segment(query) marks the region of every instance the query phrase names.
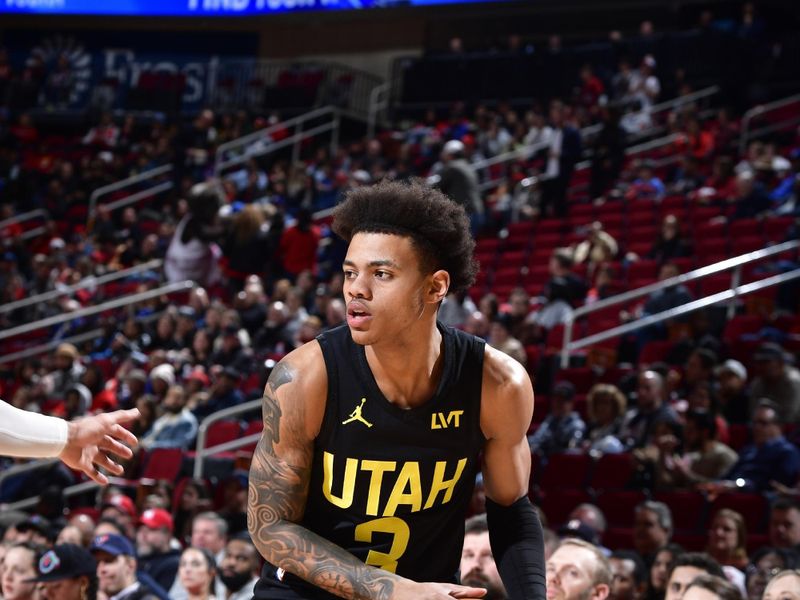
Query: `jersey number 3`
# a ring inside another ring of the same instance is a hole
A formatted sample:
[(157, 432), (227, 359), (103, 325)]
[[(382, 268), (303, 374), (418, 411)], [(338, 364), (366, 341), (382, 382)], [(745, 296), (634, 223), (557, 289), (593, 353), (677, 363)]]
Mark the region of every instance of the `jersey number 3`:
[(378, 552), (370, 549), (366, 558), (365, 563), (385, 570), (389, 572), (395, 573), (400, 559), (407, 548), (410, 537), (410, 530), (406, 522), (397, 517), (383, 517), (360, 524), (355, 529), (355, 540), (359, 542), (372, 543), (373, 533), (386, 533), (394, 536), (388, 553)]

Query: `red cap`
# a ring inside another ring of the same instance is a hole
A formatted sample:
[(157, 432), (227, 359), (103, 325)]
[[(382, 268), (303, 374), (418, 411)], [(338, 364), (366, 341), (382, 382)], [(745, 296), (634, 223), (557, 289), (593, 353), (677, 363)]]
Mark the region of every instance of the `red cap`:
[(153, 508), (145, 511), (140, 518), (140, 523), (145, 526), (152, 529), (159, 529), (164, 528), (168, 529), (171, 534), (173, 530), (173, 519), (169, 512), (163, 509), (157, 508)]
[(137, 510), (132, 499), (124, 494), (116, 494), (107, 499), (102, 508), (111, 506), (129, 515), (134, 521), (137, 517)]
[(192, 380), (196, 380), (200, 382), (204, 386), (209, 386), (211, 382), (207, 374), (201, 369), (197, 368), (192, 371), (187, 377), (187, 381)]

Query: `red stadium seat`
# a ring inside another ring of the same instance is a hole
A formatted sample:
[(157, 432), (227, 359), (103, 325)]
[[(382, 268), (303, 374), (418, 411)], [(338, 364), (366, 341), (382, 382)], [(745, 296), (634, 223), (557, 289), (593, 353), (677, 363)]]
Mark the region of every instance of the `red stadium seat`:
[(564, 489), (556, 488), (549, 491), (542, 497), (537, 500), (537, 504), (544, 513), (547, 518), (548, 526), (552, 529), (556, 529), (567, 522), (569, 515), (575, 507), (583, 503), (591, 502), (592, 498), (585, 490), (575, 489)]
[(210, 448), (239, 438), (241, 433), (241, 425), (239, 421), (235, 420), (224, 420), (213, 423), (208, 429), (204, 448)]
[(634, 510), (636, 506), (647, 499), (646, 494), (640, 490), (617, 490), (597, 493), (595, 503), (603, 512), (610, 527), (632, 527), (634, 520)]
[(599, 458), (594, 467), (590, 483), (590, 487), (596, 490), (617, 490), (625, 488), (631, 481), (635, 472), (634, 460), (631, 454), (624, 453), (622, 454), (606, 454)]
[(743, 516), (748, 528), (748, 533), (766, 533), (766, 528), (769, 504), (765, 496), (755, 493), (743, 493), (734, 492), (720, 494), (712, 503), (709, 514), (713, 515), (721, 509), (726, 508), (732, 509)]
[(140, 477), (147, 479), (176, 481), (181, 470), (183, 458), (183, 451), (179, 448), (157, 448), (148, 452), (145, 461), (145, 466)]
[(673, 519), (673, 525), (676, 532), (687, 533), (697, 533), (706, 522), (707, 506), (706, 498), (701, 493), (694, 491), (672, 491), (668, 492), (658, 492), (653, 496), (653, 500), (662, 502), (671, 508)]
[(548, 494), (550, 490), (570, 488), (575, 489), (584, 489), (587, 482), (592, 459), (588, 454), (580, 454), (566, 453), (564, 454), (556, 454), (549, 456), (540, 479), (540, 486), (544, 495)]

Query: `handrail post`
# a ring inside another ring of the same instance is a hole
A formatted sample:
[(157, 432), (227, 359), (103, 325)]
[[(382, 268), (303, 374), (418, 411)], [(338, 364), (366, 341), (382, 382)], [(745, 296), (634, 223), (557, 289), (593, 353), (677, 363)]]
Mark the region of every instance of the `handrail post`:
[(331, 158), (333, 158), (339, 146), (339, 131), (341, 123), (341, 114), (339, 109), (334, 109), (334, 118), (333, 127), (331, 135), (331, 144), (330, 148)]
[(734, 297), (729, 301), (727, 309), (727, 319), (731, 319), (735, 316), (737, 300), (738, 296), (737, 291), (741, 283), (741, 272), (742, 268), (741, 265), (737, 265), (733, 270), (731, 276), (731, 289), (734, 290)]
[(560, 361), (562, 369), (569, 367), (569, 348), (571, 341), (574, 322), (574, 318), (571, 316), (566, 319), (564, 326), (561, 353), (561, 359)]
[(299, 161), (300, 153), (300, 145), (302, 141), (302, 135), (298, 135), (303, 132), (303, 122), (301, 121), (297, 123), (297, 130), (294, 135), (298, 136), (293, 145), (292, 150), (292, 165), (296, 165)]

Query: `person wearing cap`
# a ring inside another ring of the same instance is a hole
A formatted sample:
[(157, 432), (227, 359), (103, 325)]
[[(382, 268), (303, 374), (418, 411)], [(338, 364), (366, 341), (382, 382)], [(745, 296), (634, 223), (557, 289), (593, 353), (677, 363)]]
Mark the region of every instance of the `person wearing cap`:
[(5, 456), (35, 458), (59, 457), (70, 469), (81, 471), (101, 485), (105, 485), (109, 482), (106, 475), (98, 471), (99, 466), (113, 475), (121, 475), (124, 471), (123, 467), (113, 460), (114, 455), (125, 460), (132, 457), (132, 449), (138, 442), (136, 437), (121, 426), (138, 418), (138, 410), (117, 411), (68, 421), (19, 409), (0, 399), (0, 455)]
[(195, 310), (190, 306), (182, 306), (178, 308), (174, 338), (179, 341), (179, 347), (190, 347), (196, 330), (197, 316)]
[(169, 591), (176, 579), (180, 557), (180, 551), (171, 547), (171, 541), (174, 526), (172, 516), (165, 509), (155, 508), (143, 512), (140, 519), (140, 525), (136, 537), (136, 544), (139, 557), (139, 568), (150, 576), (160, 587)]
[(777, 343), (768, 342), (761, 345), (754, 355), (756, 375), (750, 387), (750, 393), (751, 399), (767, 398), (771, 400), (777, 405), (778, 415), (783, 423), (797, 423), (800, 416), (800, 371), (789, 363), (789, 357)]
[(107, 596), (108, 600), (158, 600), (159, 596), (151, 591), (149, 587), (138, 581), (136, 574), (137, 568), (137, 561), (133, 545), (127, 537), (111, 534), (95, 537), (89, 549), (97, 562), (97, 574), (99, 590)]
[(487, 519), (485, 514), (480, 514), (469, 518), (465, 523), (465, 532), (460, 565), (461, 581), (463, 585), (483, 588), (487, 590), (484, 600), (505, 600), (507, 595), (492, 554), (490, 543)]
[(43, 382), (49, 398), (56, 399), (63, 399), (68, 389), (79, 383), (81, 376), (86, 368), (81, 364), (79, 351), (75, 346), (69, 343), (62, 343), (57, 347), (53, 357), (53, 370), (43, 377)]
[(443, 165), (439, 175), (437, 186), (441, 191), (453, 200), (464, 207), (469, 217), (473, 234), (478, 233), (483, 226), (485, 219), (485, 210), (479, 187), (478, 177), (476, 171), (466, 159), (465, 146), (460, 140), (451, 140), (444, 144), (441, 156)]
[(111, 518), (122, 527), (126, 535), (132, 538), (135, 533), (135, 525), (138, 519), (138, 513), (135, 504), (131, 498), (120, 492), (114, 492), (103, 503), (101, 513), (101, 517)]
[(168, 389), (176, 383), (176, 377), (175, 368), (170, 364), (166, 363), (162, 363), (151, 369), (149, 377), (152, 394), (159, 400), (163, 400), (166, 394)]
[(747, 388), (748, 372), (742, 363), (733, 359), (729, 359), (716, 368), (714, 372), (717, 394), (717, 399), (720, 411), (729, 423), (743, 424), (749, 422), (750, 402), (750, 396)]
[(15, 537), (15, 541), (20, 542), (30, 542), (38, 545), (45, 546), (52, 544), (54, 537), (54, 532), (50, 521), (43, 517), (37, 514), (33, 514), (27, 519), (16, 525), (17, 533)]
[(545, 457), (557, 453), (562, 453), (578, 447), (583, 439), (586, 431), (586, 426), (578, 413), (573, 411), (573, 402), (575, 394), (575, 387), (567, 381), (560, 381), (554, 386), (551, 398), (550, 413), (541, 424), (533, 435), (529, 436), (529, 443), (531, 451)]
[(208, 401), (199, 405), (192, 411), (198, 421), (213, 413), (223, 409), (239, 405), (244, 402), (244, 397), (238, 387), (241, 378), (241, 374), (235, 367), (229, 366), (224, 368), (214, 381)]
[(219, 579), (225, 588), (221, 600), (250, 600), (253, 596), (253, 590), (258, 580), (261, 566), (261, 558), (250, 537), (246, 532), (241, 532), (230, 539), (226, 545), (225, 557), (220, 564), (219, 571)]
[(197, 434), (198, 426), (197, 418), (186, 407), (187, 393), (181, 385), (174, 385), (169, 388), (162, 404), (164, 412), (153, 424), (152, 428), (142, 439), (140, 443), (143, 449), (148, 450), (156, 448), (179, 448), (187, 451)]
[(62, 544), (54, 547), (43, 554), (38, 561), (38, 576), (26, 581), (43, 584), (41, 598), (45, 600), (97, 600), (98, 585), (96, 572), (97, 568), (95, 559), (87, 550), (79, 546), (71, 544)]

